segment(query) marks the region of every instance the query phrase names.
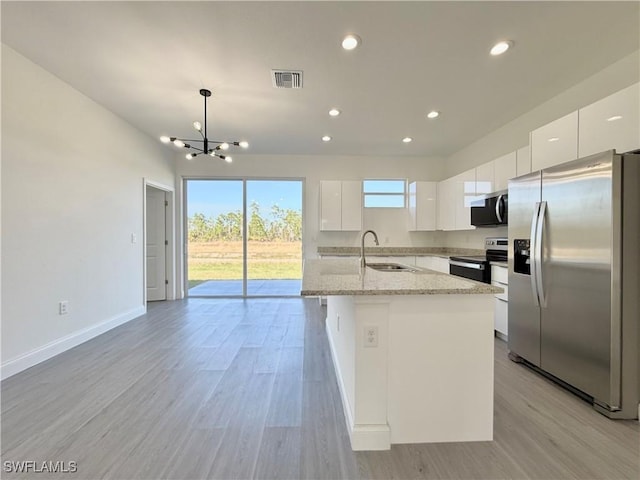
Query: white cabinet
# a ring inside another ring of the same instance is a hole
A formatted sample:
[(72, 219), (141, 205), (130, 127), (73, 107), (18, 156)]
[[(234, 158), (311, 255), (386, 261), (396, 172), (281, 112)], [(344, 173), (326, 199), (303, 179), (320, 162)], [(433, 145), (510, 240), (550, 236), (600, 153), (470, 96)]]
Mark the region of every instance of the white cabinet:
[(494, 189), (491, 191), (500, 191), (508, 189), (508, 180), (509, 180), (517, 176), (517, 153), (515, 151), (498, 158), (493, 161), (494, 171)]
[(443, 273), (449, 273), (449, 258), (431, 255), (426, 256), (417, 256), (415, 259), (415, 264), (416, 266)]
[(498, 335), (500, 337), (504, 339), (508, 336), (508, 272), (507, 268), (502, 266), (492, 265), (491, 268), (491, 284), (504, 289), (504, 293), (499, 294), (495, 294), (494, 328)]
[(362, 228), (362, 185), (360, 181), (320, 181), (320, 231), (360, 231)]
[(432, 231), (436, 230), (437, 206), (437, 182), (418, 181), (409, 184), (409, 231)]
[(471, 169), (453, 177), (454, 184), (455, 218), (455, 230), (472, 230), (476, 228), (470, 224), (470, 213), (471, 203), (475, 200), (476, 192), (476, 169)]
[(456, 229), (456, 224), (455, 215), (456, 211), (455, 198), (455, 189), (454, 178), (449, 178), (449, 179), (439, 182), (437, 188), (437, 229), (440, 230), (450, 231)]
[(476, 193), (476, 169), (472, 169), (445, 180), (438, 183), (437, 190), (437, 229), (450, 231), (453, 230), (469, 230), (476, 229), (470, 223), (470, 212), (471, 202), (475, 199)]
[(578, 111), (575, 111), (550, 123), (532, 131), (530, 136), (531, 156), (531, 167), (532, 171), (540, 170), (555, 165), (570, 161), (578, 158)]
[(516, 151), (516, 177), (530, 173), (532, 171), (531, 167), (531, 163), (530, 146), (528, 145), (521, 148)]
[(615, 149), (618, 153), (622, 153), (640, 148), (640, 83), (637, 83), (579, 110), (579, 122), (578, 149), (580, 157), (587, 156), (611, 149)]
[(495, 178), (494, 163), (495, 162), (491, 161), (476, 167), (476, 183), (475, 190), (476, 194), (481, 195), (491, 193), (497, 190), (495, 187)]

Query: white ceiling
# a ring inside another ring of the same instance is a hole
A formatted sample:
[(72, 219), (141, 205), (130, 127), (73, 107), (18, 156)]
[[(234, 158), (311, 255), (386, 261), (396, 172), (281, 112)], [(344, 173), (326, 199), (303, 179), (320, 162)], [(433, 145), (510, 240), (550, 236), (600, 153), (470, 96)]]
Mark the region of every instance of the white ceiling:
[[(204, 87), (214, 91), (209, 104), (209, 137), (218, 140), (248, 139), (255, 154), (310, 154), (447, 156), (639, 48), (639, 2), (101, 2), (2, 2), (2, 41), (153, 137), (165, 134), (194, 137), (191, 122), (202, 119), (202, 98), (197, 91)], [(270, 76), (271, 68), (304, 70), (304, 89), (298, 90), (273, 89)], [(512, 39), (516, 47), (501, 57), (491, 57), (487, 51), (499, 39)], [(362, 47), (348, 53), (340, 47), (341, 38), (352, 31), (363, 39)], [(431, 108), (443, 113), (436, 121), (425, 118)], [(342, 115), (332, 119), (327, 112), (333, 106), (342, 110)], [(334, 138), (329, 144), (319, 140), (326, 133)], [(400, 142), (405, 135), (415, 138), (409, 145)]]

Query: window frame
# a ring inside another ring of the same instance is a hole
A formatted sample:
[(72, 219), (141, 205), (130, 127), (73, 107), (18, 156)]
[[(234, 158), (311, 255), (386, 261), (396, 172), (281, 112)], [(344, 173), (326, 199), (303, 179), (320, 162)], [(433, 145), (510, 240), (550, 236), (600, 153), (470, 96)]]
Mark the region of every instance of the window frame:
[[(370, 209), (406, 209), (408, 205), (408, 180), (405, 178), (367, 178), (362, 180), (363, 204), (363, 208)], [(403, 188), (403, 192), (393, 192), (373, 191), (367, 192), (365, 186), (367, 182), (402, 182)], [(402, 206), (385, 205), (367, 206), (367, 196), (379, 198), (387, 196), (388, 197), (398, 197), (402, 196), (403, 202)]]

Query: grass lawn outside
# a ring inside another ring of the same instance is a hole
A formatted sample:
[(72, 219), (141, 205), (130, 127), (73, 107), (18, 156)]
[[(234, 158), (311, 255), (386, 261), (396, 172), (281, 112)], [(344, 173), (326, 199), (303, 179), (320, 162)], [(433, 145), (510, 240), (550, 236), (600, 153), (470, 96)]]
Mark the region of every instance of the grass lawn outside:
[[(188, 247), (188, 271), (189, 289), (208, 280), (242, 280), (243, 274), (242, 242), (189, 242)], [(301, 242), (248, 242), (247, 274), (249, 279), (302, 279), (302, 265)]]

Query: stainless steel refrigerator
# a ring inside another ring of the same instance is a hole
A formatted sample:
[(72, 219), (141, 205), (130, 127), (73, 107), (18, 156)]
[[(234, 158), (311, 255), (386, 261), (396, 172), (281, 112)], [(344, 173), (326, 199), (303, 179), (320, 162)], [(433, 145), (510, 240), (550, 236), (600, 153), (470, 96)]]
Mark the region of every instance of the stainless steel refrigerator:
[(640, 344), (640, 155), (621, 155), (609, 151), (521, 176), (509, 182), (509, 254), (508, 346), (512, 360), (523, 361), (592, 401), (597, 410), (613, 418), (637, 418), (640, 407), (640, 358), (638, 353)]

